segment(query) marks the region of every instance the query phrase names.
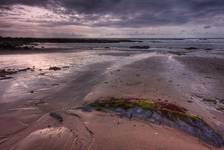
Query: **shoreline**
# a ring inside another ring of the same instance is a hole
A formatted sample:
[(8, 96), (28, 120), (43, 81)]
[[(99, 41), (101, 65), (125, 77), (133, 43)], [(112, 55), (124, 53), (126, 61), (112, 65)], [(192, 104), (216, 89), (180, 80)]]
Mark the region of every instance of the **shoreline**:
[[(16, 57), (12, 54), (1, 55), (4, 67), (9, 67), (10, 62), (15, 61), (18, 68), (35, 66), (35, 70), (20, 73), (12, 75), (12, 79), (0, 81), (3, 86), (0, 89), (0, 106), (5, 108), (0, 115), (0, 119), (1, 128), (6, 130), (0, 132), (0, 148), (7, 149), (14, 147), (18, 149), (30, 149), (35, 142), (42, 143), (46, 140), (50, 143), (58, 142), (57, 147), (62, 149), (64, 143), (72, 143), (70, 139), (77, 139), (77, 144), (68, 144), (70, 149), (76, 149), (83, 147), (93, 149), (102, 149), (106, 146), (110, 149), (119, 148), (124, 149), (130, 146), (127, 141), (132, 141), (130, 148), (141, 149), (146, 149), (151, 146), (153, 150), (157, 148), (178, 149), (218, 149), (207, 145), (195, 138), (175, 129), (153, 124), (147, 124), (142, 121), (134, 120), (130, 121), (124, 118), (120, 118), (109, 113), (95, 112), (89, 113), (81, 112), (75, 109), (76, 108), (87, 102), (93, 102), (101, 97), (134, 97), (152, 99), (156, 101), (160, 99), (180, 106), (201, 117), (212, 127), (223, 135), (224, 131), (224, 124), (223, 111), (215, 108), (222, 106), (222, 102), (224, 86), (223, 80), (223, 59), (181, 56), (169, 54), (144, 53), (140, 52), (120, 52), (114, 55), (117, 51), (98, 50), (84, 51), (70, 51), (65, 53), (61, 52), (60, 55), (56, 53), (28, 53), (25, 55), (17, 55)], [(56, 112), (64, 118), (62, 124), (55, 119), (49, 116), (49, 112)], [(53, 66), (59, 67), (62, 69), (57, 71), (47, 69)], [(43, 148), (47, 149), (52, 148), (50, 144), (46, 144)], [(15, 126), (9, 126), (8, 120), (12, 120)], [(57, 137), (60, 135), (63, 137), (70, 137), (63, 140)], [(203, 61), (211, 65), (199, 65)], [(165, 141), (166, 137), (171, 137), (171, 140)], [(213, 101), (204, 101), (205, 97)], [(27, 59), (32, 57), (32, 63)], [(69, 66), (64, 69), (63, 66)]]

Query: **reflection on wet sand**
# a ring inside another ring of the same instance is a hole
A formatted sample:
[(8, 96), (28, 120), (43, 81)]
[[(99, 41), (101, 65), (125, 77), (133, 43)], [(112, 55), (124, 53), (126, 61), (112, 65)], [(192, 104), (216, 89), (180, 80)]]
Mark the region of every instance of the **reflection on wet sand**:
[[(97, 112), (86, 113), (76, 109), (85, 103), (89, 103), (104, 97), (133, 98), (142, 98), (157, 101), (163, 101), (178, 105), (185, 108), (190, 112), (201, 117), (206, 122), (215, 130), (223, 135), (224, 131), (223, 104), (223, 92), (224, 88), (223, 77), (223, 58), (215, 59), (213, 54), (203, 55), (198, 58), (198, 51), (187, 53), (183, 55), (177, 55), (173, 53), (169, 53), (150, 51), (147, 52), (143, 51), (122, 51), (109, 49), (111, 50), (89, 50), (64, 52), (18, 54), (9, 54), (1, 55), (1, 69), (9, 69), (34, 68), (36, 69), (10, 74), (11, 79), (0, 80), (0, 123), (5, 132), (0, 132), (0, 149), (9, 149), (13, 148), (21, 150), (32, 149), (58, 149), (62, 150), (75, 149), (102, 149), (109, 145), (108, 149), (126, 148), (143, 149), (150, 147), (154, 149), (164, 148), (173, 150), (184, 149), (203, 149), (216, 148), (199, 141), (194, 137), (186, 135), (176, 129), (153, 124), (148, 125), (143, 121), (120, 118), (109, 113)], [(9, 125), (8, 120), (12, 120), (16, 126)], [(130, 148), (127, 140), (133, 142)], [(164, 137), (171, 138), (168, 141)], [(206, 65), (200, 64), (203, 61)], [(62, 121), (57, 121), (60, 117)], [(53, 116), (49, 114), (58, 114)]]

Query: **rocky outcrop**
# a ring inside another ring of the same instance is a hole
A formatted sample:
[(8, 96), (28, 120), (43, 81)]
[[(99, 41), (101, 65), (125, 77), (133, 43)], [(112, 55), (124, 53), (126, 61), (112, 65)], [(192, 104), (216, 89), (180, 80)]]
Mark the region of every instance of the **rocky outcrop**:
[(84, 106), (83, 109), (85, 111), (90, 111), (93, 109), (100, 111), (116, 113), (118, 115), (122, 117), (126, 117), (130, 119), (136, 118), (137, 119), (141, 119), (151, 123), (161, 124), (166, 125), (170, 127), (176, 128), (198, 138), (208, 144), (218, 147), (224, 146), (224, 138), (213, 129), (204, 121), (200, 118), (190, 113), (184, 108), (180, 107), (176, 105), (165, 102), (156, 102), (148, 100), (134, 99), (120, 99), (112, 98), (108, 99), (100, 100), (95, 102)]

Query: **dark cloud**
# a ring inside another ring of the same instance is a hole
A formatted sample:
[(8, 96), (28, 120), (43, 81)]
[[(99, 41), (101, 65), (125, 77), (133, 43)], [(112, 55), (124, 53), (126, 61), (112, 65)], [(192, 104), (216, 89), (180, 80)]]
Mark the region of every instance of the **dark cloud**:
[[(78, 25), (82, 24), (86, 25), (86, 22), (90, 23), (91, 26), (119, 26), (140, 27), (151, 26), (174, 25), (180, 25), (188, 23), (199, 23), (207, 25), (213, 17), (218, 16), (223, 16), (224, 12), (224, 0), (162, 0), (164, 1), (156, 0), (0, 0), (0, 9), (10, 9), (9, 5), (10, 6), (18, 4), (33, 6), (44, 7), (48, 9), (52, 10), (60, 14), (67, 15), (71, 16), (69, 22), (59, 22), (58, 25), (78, 24)], [(78, 14), (83, 17), (79, 18), (73, 14)]]
[(1, 0), (0, 3), (0, 5), (7, 6), (19, 4), (23, 5), (36, 6), (46, 6), (52, 2), (53, 1), (47, 0)]

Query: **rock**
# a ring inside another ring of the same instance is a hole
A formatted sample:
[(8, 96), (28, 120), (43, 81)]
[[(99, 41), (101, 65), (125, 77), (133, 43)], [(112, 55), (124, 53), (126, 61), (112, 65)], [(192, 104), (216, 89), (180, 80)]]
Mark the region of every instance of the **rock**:
[(208, 51), (212, 50), (212, 48), (207, 48), (204, 50)]
[(131, 46), (128, 48), (135, 49), (149, 49), (151, 47), (149, 46)]
[(182, 55), (186, 55), (186, 52), (180, 51), (169, 51), (168, 53), (180, 56)]
[(46, 102), (42, 100), (37, 100), (39, 101), (35, 101), (34, 104), (36, 106), (40, 105), (47, 104)]
[(17, 69), (0, 69), (0, 76), (4, 77), (5, 76), (15, 74), (19, 72), (24, 72), (32, 69), (28, 67), (29, 68)]
[(67, 69), (71, 67), (68, 66), (64, 66), (61, 68)]
[(41, 73), (39, 75), (43, 76), (47, 73)]
[(199, 48), (194, 47), (189, 47), (184, 49), (189, 50), (195, 50)]
[(220, 106), (217, 108), (215, 108), (219, 111), (224, 111), (224, 107)]
[(3, 76), (15, 74), (19, 71), (12, 69), (4, 69), (0, 70), (0, 76)]
[(19, 69), (18, 72), (21, 72), (31, 70), (31, 68), (27, 67), (29, 68)]
[(59, 122), (63, 122), (63, 117), (59, 114), (55, 112), (51, 112), (49, 115), (53, 118), (59, 121)]
[(217, 104), (217, 101), (213, 99), (205, 98), (203, 98), (203, 101), (210, 103)]
[(216, 98), (217, 101), (219, 101), (219, 103), (224, 104), (224, 99), (222, 98)]
[(57, 71), (62, 69), (59, 67), (53, 66), (55, 67), (50, 67), (49, 70), (52, 70)]
[(0, 80), (5, 80), (12, 79), (14, 77), (0, 77)]
[(117, 116), (125, 117), (131, 120), (134, 118), (144, 120), (150, 123), (166, 125), (170, 127), (176, 128), (185, 132), (200, 139), (208, 144), (218, 147), (224, 146), (224, 141), (223, 137), (212, 128), (205, 122), (197, 116), (191, 114), (184, 108), (164, 101), (162, 102), (154, 102), (149, 100), (135, 99), (121, 99), (111, 98), (106, 100), (104, 99), (95, 102), (84, 106), (90, 109), (93, 109), (105, 112), (115, 112)]
[(140, 74), (136, 74), (136, 77), (140, 77), (141, 75)]

